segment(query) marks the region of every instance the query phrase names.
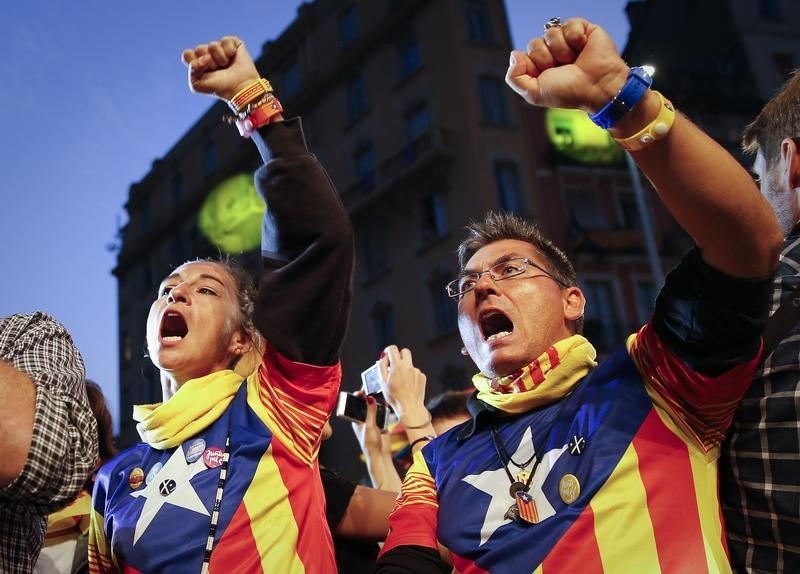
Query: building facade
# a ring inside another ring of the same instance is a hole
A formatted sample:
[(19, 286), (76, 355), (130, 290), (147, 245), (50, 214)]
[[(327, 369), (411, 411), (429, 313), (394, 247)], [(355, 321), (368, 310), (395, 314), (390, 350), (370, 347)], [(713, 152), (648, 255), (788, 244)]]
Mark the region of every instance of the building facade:
[[(360, 387), (359, 372), (374, 362), (386, 344), (412, 348), (415, 362), (428, 375), (428, 395), (468, 387), (475, 367), (460, 352), (455, 303), (447, 298), (443, 285), (456, 275), (454, 252), (465, 224), (492, 209), (506, 209), (537, 220), (574, 261), (588, 301), (585, 332), (604, 355), (648, 318), (660, 280), (647, 253), (642, 213), (623, 154), (603, 134), (586, 132), (579, 118), (529, 107), (503, 84), (511, 43), (504, 3), (500, 0), (317, 0), (300, 5), (296, 20), (276, 39), (265, 44), (256, 65), (271, 82), (289, 115), (301, 115), (310, 147), (328, 170), (350, 214), (356, 231), (357, 261), (352, 319), (342, 355), (345, 391)], [(238, 197), (230, 178), (251, 173), (261, 162), (253, 145), (219, 120), (228, 108), (217, 102), (131, 190), (126, 208), (129, 214), (116, 269), (119, 291), (121, 445), (137, 441), (131, 405), (160, 401), (161, 391), (154, 368), (143, 356), (145, 320), (159, 281), (176, 265), (190, 258), (219, 255), (222, 236), (243, 225), (241, 217), (225, 218), (225, 210)], [(779, 24), (769, 18), (757, 26), (751, 13), (776, 4), (767, 0), (629, 1), (632, 30), (625, 56), (631, 64), (653, 63), (658, 67), (656, 85), (682, 109), (733, 150), (742, 127), (780, 82), (779, 74), (768, 74), (767, 63), (786, 64), (797, 45), (769, 43)], [(661, 271), (670, 269), (691, 243), (652, 193), (643, 209), (654, 225), (653, 242)], [(727, 6), (730, 46), (708, 51), (701, 33), (684, 32), (689, 21), (704, 30), (711, 15)], [(332, 453), (345, 452), (355, 445), (349, 429), (339, 423)], [(259, 266), (258, 248), (254, 244), (239, 258), (254, 271)], [(791, 0), (777, 3), (783, 22), (797, 10)], [(208, 207), (221, 185), (232, 194)], [(724, 79), (731, 69), (743, 80)]]

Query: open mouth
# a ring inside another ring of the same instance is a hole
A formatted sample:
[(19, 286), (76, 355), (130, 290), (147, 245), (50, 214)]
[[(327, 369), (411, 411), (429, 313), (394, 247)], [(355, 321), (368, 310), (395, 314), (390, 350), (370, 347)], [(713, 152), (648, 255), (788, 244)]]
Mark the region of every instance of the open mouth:
[(481, 332), (485, 340), (490, 343), (496, 340), (507, 336), (512, 333), (514, 328), (513, 323), (506, 315), (499, 311), (489, 311), (480, 318), (480, 326)]
[(161, 340), (165, 342), (176, 342), (181, 340), (188, 334), (188, 327), (183, 317), (178, 312), (170, 311), (163, 315), (161, 323), (160, 332)]

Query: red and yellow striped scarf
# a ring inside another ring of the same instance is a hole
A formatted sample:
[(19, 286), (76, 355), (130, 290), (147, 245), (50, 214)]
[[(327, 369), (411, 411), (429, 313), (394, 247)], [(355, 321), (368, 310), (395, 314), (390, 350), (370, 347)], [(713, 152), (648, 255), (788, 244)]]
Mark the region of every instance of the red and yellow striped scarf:
[(473, 385), (479, 390), (478, 398), (488, 404), (507, 413), (518, 414), (554, 402), (569, 394), (577, 383), (585, 377), (595, 365), (596, 351), (589, 341), (580, 335), (574, 335), (555, 343), (530, 364), (515, 372), (503, 377), (488, 378), (480, 372), (472, 378)]

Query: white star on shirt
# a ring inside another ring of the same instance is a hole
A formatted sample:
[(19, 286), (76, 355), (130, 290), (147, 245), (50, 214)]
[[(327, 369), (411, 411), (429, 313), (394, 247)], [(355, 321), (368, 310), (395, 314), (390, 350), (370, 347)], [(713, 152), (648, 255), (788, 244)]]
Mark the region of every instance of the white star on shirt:
[[(189, 481), (197, 474), (206, 469), (202, 456), (190, 465), (185, 460), (183, 449), (178, 447), (152, 481), (143, 489), (130, 493), (134, 497), (145, 497), (145, 503), (136, 524), (133, 540), (133, 545), (142, 536), (163, 505), (167, 503), (208, 516), (211, 516)], [(165, 479), (173, 479), (176, 484), (175, 490), (165, 496), (160, 493), (159, 486)]]
[[(481, 529), (481, 538), (479, 546), (484, 544), (500, 526), (512, 519), (505, 518), (506, 512), (514, 501), (509, 494), (510, 484), (504, 467), (494, 470), (488, 470), (478, 474), (465, 476), (462, 480), (492, 497)], [(567, 448), (567, 444), (559, 448), (550, 450), (545, 454), (532, 479), (529, 492), (535, 501), (540, 522), (554, 515), (555, 511), (543, 492), (542, 487), (553, 466)], [(530, 459), (536, 451), (533, 444), (531, 428), (526, 428), (521, 441), (511, 458), (518, 461), (524, 461)], [(519, 470), (509, 462), (509, 470), (513, 477)]]

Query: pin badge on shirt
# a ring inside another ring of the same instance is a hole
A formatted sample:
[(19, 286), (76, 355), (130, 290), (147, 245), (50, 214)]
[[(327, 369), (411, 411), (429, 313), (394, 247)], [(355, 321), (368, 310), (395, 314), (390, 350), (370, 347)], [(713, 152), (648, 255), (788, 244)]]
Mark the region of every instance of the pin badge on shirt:
[(159, 491), (162, 496), (167, 496), (175, 490), (177, 485), (175, 480), (171, 479), (165, 479), (159, 486)]
[(198, 460), (202, 455), (206, 447), (205, 439), (197, 439), (190, 442), (188, 446), (186, 451), (185, 456), (187, 463), (191, 464)]
[(129, 477), (129, 486), (134, 490), (140, 487), (144, 481), (145, 476), (143, 469), (139, 467), (136, 467), (131, 470)]
[(149, 485), (160, 471), (163, 467), (163, 463), (159, 462), (154, 464), (148, 473), (145, 479), (145, 484)]
[(224, 452), (221, 448), (217, 447), (208, 447), (202, 454), (204, 462), (207, 468), (212, 469), (221, 466), (223, 460)]
[(568, 444), (568, 451), (570, 455), (577, 456), (581, 455), (587, 446), (585, 438), (582, 436), (574, 435)]
[(570, 474), (566, 474), (560, 479), (559, 486), (559, 493), (562, 500), (565, 504), (570, 504), (576, 501), (580, 494), (580, 484), (576, 476)]

